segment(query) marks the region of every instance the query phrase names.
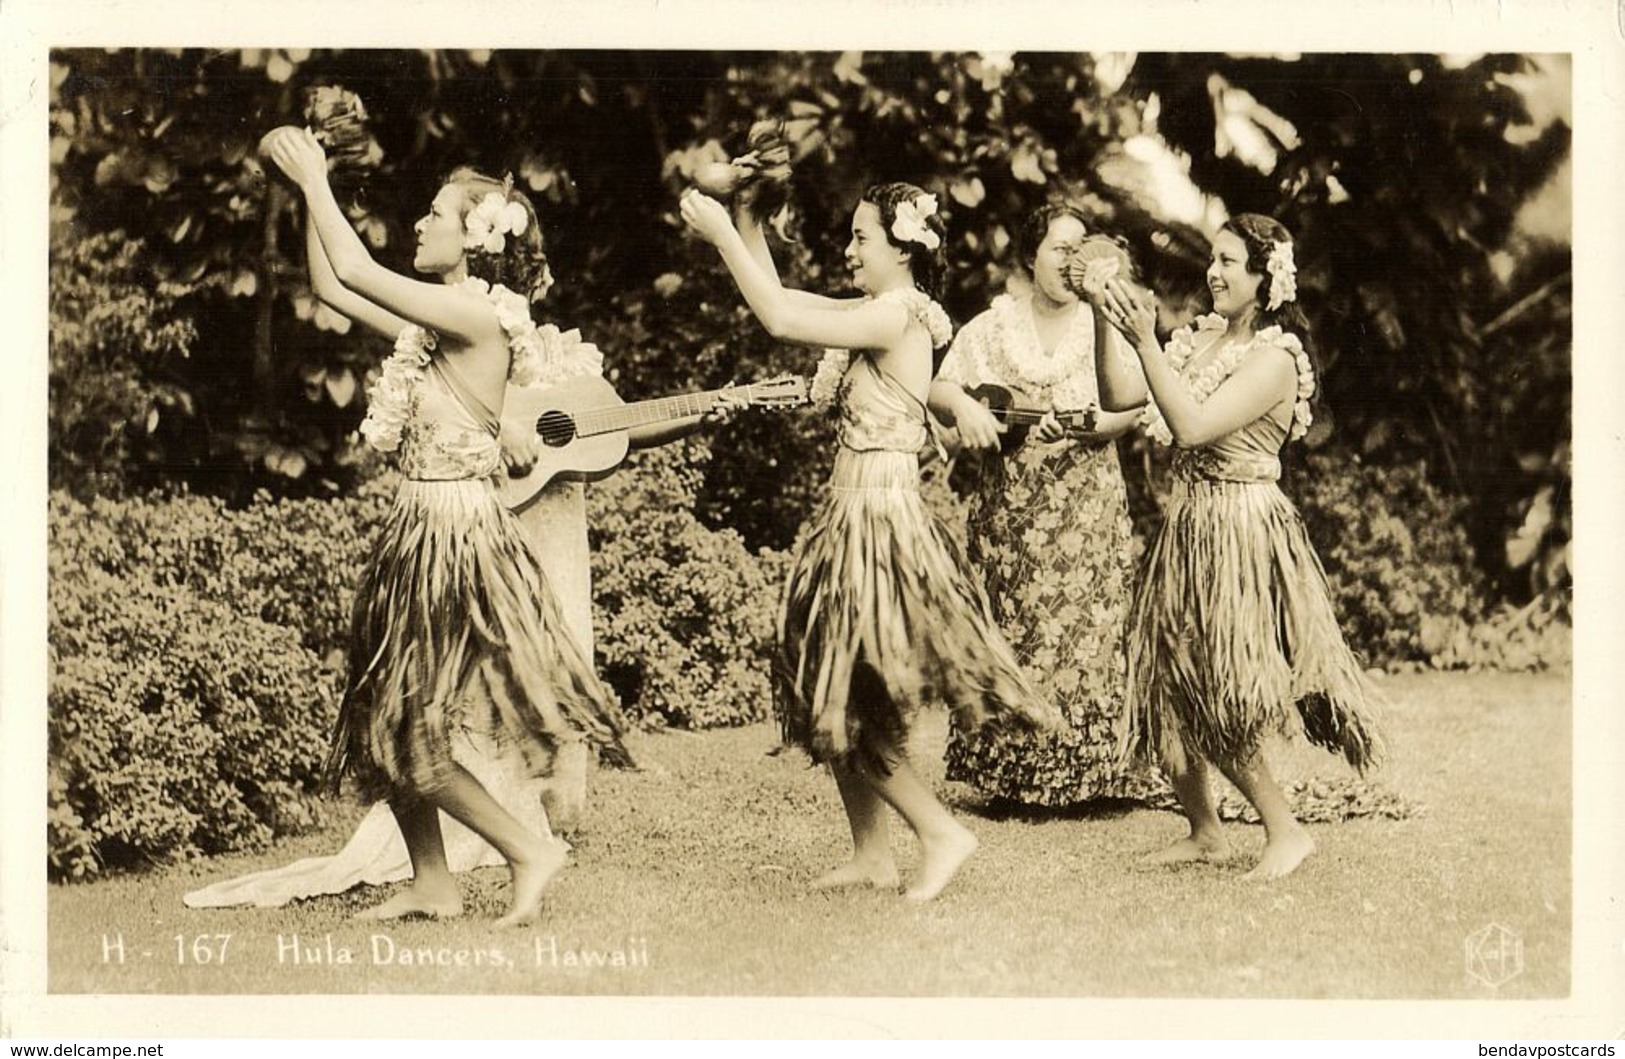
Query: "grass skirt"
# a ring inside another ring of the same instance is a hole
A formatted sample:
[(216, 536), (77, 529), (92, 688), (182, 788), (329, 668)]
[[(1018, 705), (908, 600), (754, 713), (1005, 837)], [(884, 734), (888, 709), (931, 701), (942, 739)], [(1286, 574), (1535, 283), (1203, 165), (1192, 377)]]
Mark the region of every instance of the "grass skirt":
[(626, 728), (611, 693), (595, 676), (592, 661), (570, 632), (538, 559), (517, 519), (502, 506), (488, 480), (404, 481), (358, 588), (351, 624), (349, 678), (327, 764), (331, 783), (352, 777), (363, 796), (373, 799), (434, 789), (453, 766), (452, 737), (460, 728), (517, 751), (531, 775), (546, 775), (561, 744), (585, 740), (603, 748), (609, 761), (629, 763), (619, 738)]
[(1295, 508), (1274, 483), (1216, 481), (1191, 475), (1177, 478), (1162, 527), (1148, 552), (1128, 623), (1128, 694), (1124, 746), (1129, 756), (1178, 764), (1189, 750), (1217, 763), (1245, 762), (1271, 733), (1302, 731), (1311, 742), (1341, 755), (1361, 772), (1381, 761), (1382, 741), (1375, 724), (1375, 693), (1338, 629), (1324, 573)]
[(867, 763), (883, 767), (888, 748), (903, 747), (912, 712), (927, 699), (946, 702), (966, 729), (990, 724), (1027, 728), (1058, 724), (1053, 709), (1036, 697), (999, 630), (982, 589), (946, 530), (938, 524), (919, 493), (917, 459), (913, 453), (843, 449), (838, 450), (828, 495), (810, 520), (787, 582), (779, 623), (775, 682), (775, 706), (786, 743), (804, 748), (817, 762), (859, 753)]

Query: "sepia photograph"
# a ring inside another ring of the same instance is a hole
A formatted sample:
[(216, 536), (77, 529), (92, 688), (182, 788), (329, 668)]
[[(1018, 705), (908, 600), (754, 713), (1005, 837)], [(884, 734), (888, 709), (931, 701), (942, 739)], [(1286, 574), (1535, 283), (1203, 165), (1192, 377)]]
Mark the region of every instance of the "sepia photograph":
[(379, 4), (312, 6), (166, 22), (128, 4), (8, 13), (3, 237), (16, 378), (3, 415), (18, 437), (4, 574), (5, 826), (0, 1035), (19, 1038), (626, 1036), (1611, 1039), (1625, 1027), (1625, 924), (1616, 644), (1618, 388), (1620, 16), (1610, 5), (1459, 4), (1382, 23), (1386, 2), (1316, 16), (1289, 5), (1151, 3), (1132, 10), (903, 3), (788, 7), (685, 3), (535, 12), (502, 3), (394, 18)]

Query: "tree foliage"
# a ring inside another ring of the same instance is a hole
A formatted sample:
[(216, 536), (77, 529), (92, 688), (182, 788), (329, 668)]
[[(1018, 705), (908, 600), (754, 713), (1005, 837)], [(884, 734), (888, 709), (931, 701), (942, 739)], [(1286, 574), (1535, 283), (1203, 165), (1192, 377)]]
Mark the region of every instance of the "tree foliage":
[[(304, 276), (296, 204), (264, 175), (252, 146), (270, 126), (296, 120), (305, 87), (338, 82), (365, 99), (384, 161), (376, 174), (341, 188), (353, 220), (385, 264), (409, 267), (410, 226), (455, 164), (511, 172), (538, 204), (559, 284), (545, 313), (604, 346), (624, 396), (638, 397), (811, 367), (817, 352), (778, 348), (751, 320), (711, 255), (688, 243), (675, 217), (675, 197), (695, 163), (735, 153), (751, 120), (781, 117), (807, 152), (797, 168), (792, 239), (774, 248), (789, 282), (828, 292), (843, 287), (846, 218), (864, 184), (908, 179), (937, 192), (950, 226), (948, 311), (961, 321), (983, 308), (1018, 268), (1013, 232), (1030, 207), (1059, 196), (1078, 200), (1102, 228), (1126, 237), (1174, 321), (1198, 308), (1207, 232), (1223, 210), (1273, 213), (1299, 236), (1300, 287), (1324, 380), (1314, 444), (1335, 437), (1377, 465), (1422, 462), (1440, 487), (1469, 499), (1468, 526), (1484, 566), (1517, 595), (1568, 581), (1569, 251), (1518, 242), (1517, 212), (1567, 155), (1569, 131), (1561, 121), (1536, 130), (1514, 81), (1529, 61), (1504, 54), (1451, 64), (1436, 56), (1017, 53), (846, 53), (74, 50), (53, 54), (53, 481), (85, 493), (171, 481), (242, 500), (259, 487), (293, 495), (347, 492), (367, 465), (352, 437), (381, 345), (314, 303)], [(750, 547), (787, 545), (813, 497), (830, 435), (822, 420), (744, 418), (721, 435), (695, 503), (707, 523), (735, 527)], [(1156, 167), (1183, 163), (1199, 193), (1193, 209), (1173, 209), (1155, 193)]]

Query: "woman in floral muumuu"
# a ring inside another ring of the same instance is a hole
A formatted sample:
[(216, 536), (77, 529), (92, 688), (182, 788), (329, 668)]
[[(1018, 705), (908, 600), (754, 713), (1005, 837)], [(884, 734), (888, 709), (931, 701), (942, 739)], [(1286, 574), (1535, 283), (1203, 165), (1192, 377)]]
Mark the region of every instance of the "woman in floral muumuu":
[(870, 187), (853, 215), (846, 259), (863, 299), (833, 300), (781, 287), (760, 228), (742, 209), (737, 230), (721, 204), (693, 190), (684, 196), (681, 212), (689, 225), (717, 248), (752, 310), (776, 338), (833, 348), (815, 378), (814, 397), (836, 401), (839, 443), (826, 497), (807, 525), (787, 583), (779, 625), (774, 702), (786, 740), (832, 768), (854, 838), (854, 858), (815, 881), (815, 886), (898, 886), (884, 807), (895, 808), (922, 841), (922, 863), (907, 897), (921, 901), (936, 897), (978, 845), (974, 834), (953, 818), (908, 763), (905, 744), (911, 717), (922, 701), (945, 700), (969, 729), (991, 722), (1028, 726), (1055, 723), (1054, 712), (1034, 696), (992, 617), (985, 596), (918, 492), (918, 454), (930, 438), (924, 399), (930, 383), (933, 350), (948, 344), (952, 327), (932, 296), (940, 275), (944, 231), (934, 197), (907, 183)]
[[(1172, 334), (1165, 350), (1155, 336), (1156, 307), (1150, 298), (1116, 278), (1103, 278), (1103, 312), (1134, 345), (1154, 402), (1145, 410), (1147, 433), (1175, 447), (1173, 491), (1144, 564), (1129, 620), (1125, 751), (1160, 761), (1170, 776), (1190, 826), (1190, 835), (1153, 857), (1158, 862), (1224, 858), (1228, 852), (1209, 789), (1208, 763), (1216, 765), (1257, 809), (1267, 831), (1265, 850), (1248, 877), (1271, 879), (1292, 872), (1315, 847), (1264, 762), (1262, 743), (1272, 733), (1298, 731), (1363, 772), (1382, 757), (1373, 692), (1338, 628), (1324, 574), (1296, 509), (1278, 488), (1281, 447), (1307, 432), (1315, 381), (1302, 341), (1307, 325), (1296, 305), (1296, 271), (1291, 234), (1274, 219), (1246, 213), (1232, 218), (1215, 237), (1207, 277), (1215, 312)], [(1105, 407), (1114, 407), (1123, 367), (1103, 356), (1098, 359)]]
[(394, 273), (373, 260), (334, 200), (321, 145), (304, 129), (285, 128), (268, 135), (264, 149), (305, 195), (313, 233), (313, 284), (349, 291), (334, 307), (375, 329), (400, 336), (371, 395), (362, 433), (373, 447), (396, 454), (405, 478), (358, 587), (349, 646), (349, 674), (328, 764), (332, 780), (349, 778), (365, 798), (388, 798), (412, 859), (413, 883), (367, 916), (456, 915), (463, 909), (457, 884), (447, 867), (438, 813), (444, 812), (495, 846), (511, 868), (514, 894), (501, 926), (533, 919), (548, 881), (564, 862), (567, 846), (524, 827), (469, 770), (468, 748), (486, 744), (518, 756), (532, 773), (545, 773), (562, 746), (585, 740), (614, 760), (627, 761), (620, 711), (568, 627), (544, 571), (515, 518), (499, 501), (493, 478), (504, 466), (500, 410), (508, 381), (570, 369), (561, 343), (548, 343), (529, 316), (530, 295), (550, 281), (533, 208), (511, 185), (462, 169), (449, 178), (418, 225), (414, 268), (439, 280), (427, 283)]
[[(973, 732), (954, 726), (948, 748), (948, 775), (998, 797), (1050, 807), (1100, 799), (1144, 799), (1167, 792), (1152, 771), (1123, 769), (1117, 755), (1117, 724), (1122, 710), (1124, 661), (1122, 639), (1133, 574), (1132, 532), (1115, 440), (1135, 425), (1138, 411), (1100, 412), (1095, 365), (1096, 343), (1108, 343), (1122, 357), (1121, 340), (1069, 287), (1065, 269), (1088, 235), (1085, 216), (1074, 206), (1055, 202), (1035, 210), (1023, 224), (1019, 244), (1032, 281), (1029, 292), (1002, 295), (958, 332), (930, 392), (932, 410), (958, 429), (969, 457), (1000, 444), (999, 426), (990, 412), (965, 392), (989, 384), (1017, 392), (1036, 407), (1052, 409), (1004, 459), (991, 454), (977, 459), (967, 528), (971, 559), (979, 566), (996, 615), (1031, 678), (1054, 702), (1068, 723), (1056, 732)], [(1053, 411), (1086, 411), (1093, 413), (1063, 425)]]

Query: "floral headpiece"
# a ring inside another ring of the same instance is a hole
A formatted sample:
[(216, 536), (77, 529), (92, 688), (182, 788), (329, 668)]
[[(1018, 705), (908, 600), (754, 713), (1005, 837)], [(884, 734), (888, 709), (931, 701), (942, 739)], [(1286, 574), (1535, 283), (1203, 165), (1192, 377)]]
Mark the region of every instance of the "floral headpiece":
[(1265, 309), (1273, 311), (1285, 303), (1295, 300), (1297, 290), (1295, 278), (1297, 269), (1294, 261), (1292, 245), (1288, 240), (1274, 243), (1267, 261), (1266, 267), (1271, 279), (1270, 293)]
[(917, 243), (929, 250), (937, 250), (941, 244), (941, 237), (927, 226), (926, 220), (937, 214), (938, 206), (936, 197), (931, 194), (923, 194), (915, 198), (898, 203), (895, 208), (893, 222), (890, 229), (892, 235), (900, 241)]
[(464, 248), (498, 255), (505, 250), (507, 235), (520, 236), (528, 229), (529, 217), (522, 203), (508, 200), (506, 193), (493, 191), (485, 194), (465, 218)]

